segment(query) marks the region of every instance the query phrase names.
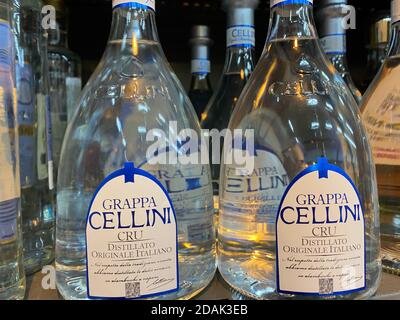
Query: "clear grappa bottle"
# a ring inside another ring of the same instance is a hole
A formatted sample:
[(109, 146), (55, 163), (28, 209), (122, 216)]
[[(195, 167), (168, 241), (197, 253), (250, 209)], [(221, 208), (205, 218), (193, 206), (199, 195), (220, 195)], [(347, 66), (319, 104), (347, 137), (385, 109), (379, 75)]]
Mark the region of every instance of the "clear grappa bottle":
[(14, 48), (12, 30), (10, 23), (11, 12), (9, 1), (1, 0), (0, 5), (0, 120), (0, 179), (2, 186), (0, 189), (0, 300), (8, 300), (23, 299), (25, 292), (25, 277), (23, 259), (22, 235), (21, 226), (20, 203), (19, 162), (16, 110), (15, 70), (14, 67)]
[(317, 20), (319, 27), (320, 36), (321, 40), (321, 44), (325, 52), (329, 59), (348, 86), (357, 103), (360, 104), (362, 96), (361, 92), (357, 88), (352, 78), (348, 67), (346, 55), (347, 49), (345, 24), (346, 22), (345, 18), (348, 13), (346, 9), (347, 4), (347, 0), (324, 0), (319, 2), (320, 8), (317, 13)]
[(51, 263), (54, 257), (55, 208), (52, 177), (51, 153), (49, 147), (49, 135), (50, 129), (47, 115), (49, 111), (47, 55), (47, 40), (41, 24), (42, 20), (41, 10), (44, 4), (39, 0), (13, 0), (13, 25), (16, 47), (16, 77), (18, 101), (19, 140), (20, 160), (21, 198), (25, 268), (28, 275), (40, 270), (44, 265)]
[[(77, 112), (67, 130), (62, 150), (58, 180), (57, 201), (56, 262), (58, 290), (65, 299), (120, 298), (188, 299), (207, 286), (213, 278), (216, 269), (211, 178), (209, 165), (174, 161), (173, 156), (197, 155), (200, 145), (187, 136), (200, 136), (200, 127), (192, 105), (166, 59), (159, 41), (155, 21), (155, 2), (147, 0), (114, 0), (113, 5), (113, 19), (110, 38), (102, 60), (83, 91)], [(156, 149), (154, 139), (162, 144)], [(193, 148), (187, 148), (188, 140)], [(183, 136), (177, 134), (184, 129)]]
[[(218, 265), (223, 278), (236, 290), (248, 297), (259, 299), (350, 299), (370, 297), (378, 287), (381, 272), (378, 199), (376, 180), (371, 151), (356, 103), (344, 81), (328, 61), (320, 45), (314, 23), (312, 0), (272, 0), (271, 5), (271, 19), (266, 48), (236, 106), (229, 125), (230, 129), (254, 130), (254, 147), (248, 138), (242, 143), (227, 144), (223, 155), (233, 163), (222, 164), (220, 188), (220, 223), (218, 231)], [(244, 166), (237, 155), (240, 151), (247, 160)]]
[(399, 125), (400, 107), (400, 0), (392, 1), (392, 37), (388, 55), (376, 77), (370, 86), (363, 99), (362, 108), (363, 119), (371, 142), (377, 172), (381, 218), (382, 259), (384, 267), (393, 272), (400, 273), (400, 129)]
[[(201, 120), (201, 127), (210, 131), (215, 129), (221, 132), (228, 127), (230, 117), (243, 90), (255, 67), (255, 40), (254, 11), (258, 5), (258, 0), (225, 0), (223, 4), (224, 8), (227, 12), (227, 50), (224, 70), (217, 88), (204, 113)], [(210, 158), (216, 209), (217, 209), (219, 188), (220, 168), (219, 161), (214, 161)], [(221, 150), (223, 145), (223, 141), (221, 141)]]
[(191, 70), (192, 76), (190, 88), (188, 95), (195, 109), (197, 115), (199, 119), (204, 111), (213, 93), (210, 77), (211, 69), (211, 64), (209, 55), (210, 48), (213, 42), (210, 38), (208, 27), (203, 25), (195, 25), (192, 30), (192, 36), (190, 43), (192, 50)]

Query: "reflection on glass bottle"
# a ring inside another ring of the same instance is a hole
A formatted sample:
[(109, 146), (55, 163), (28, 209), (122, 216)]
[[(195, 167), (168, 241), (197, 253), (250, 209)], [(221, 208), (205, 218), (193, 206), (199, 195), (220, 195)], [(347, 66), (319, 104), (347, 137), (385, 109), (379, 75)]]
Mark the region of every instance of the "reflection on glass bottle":
[(18, 149), (16, 109), (15, 71), (13, 61), (14, 53), (12, 31), (10, 24), (10, 7), (8, 1), (0, 0), (0, 37), (0, 181), (1, 185), (0, 192), (0, 300), (8, 300), (23, 299), (25, 292), (25, 277), (23, 261), (23, 254), (21, 224), (20, 205), (19, 160)]
[[(58, 179), (57, 200), (56, 264), (58, 290), (65, 299), (110, 298), (154, 298), (161, 299), (190, 298), (209, 284), (215, 273), (215, 241), (212, 223), (213, 218), (211, 178), (209, 165), (174, 163), (168, 160), (161, 160), (178, 150), (186, 156), (186, 137), (178, 138), (172, 147), (168, 135), (192, 128), (200, 137), (200, 128), (187, 95), (167, 62), (158, 39), (155, 21), (155, 2), (146, 0), (115, 0), (113, 4), (113, 23), (108, 45), (101, 62), (84, 89), (80, 99), (78, 110), (67, 132), (62, 152)], [(161, 208), (152, 199), (158, 199), (161, 189), (167, 193), (175, 212), (177, 228), (165, 234), (157, 232), (153, 235), (159, 239), (174, 237), (174, 245), (161, 249), (149, 234), (158, 228), (161, 219), (164, 225), (171, 223), (171, 215), (165, 218), (165, 208)], [(158, 181), (156, 188), (144, 186), (137, 190), (138, 194), (146, 194), (139, 199), (133, 192), (127, 200), (122, 198), (126, 188), (134, 188), (145, 176), (153, 181)], [(106, 188), (125, 172), (125, 184), (119, 188)], [(161, 144), (167, 143), (164, 148), (151, 149), (155, 141), (149, 136), (158, 137)], [(159, 277), (159, 271), (170, 271), (178, 265), (179, 276), (174, 270), (168, 277)], [(100, 212), (92, 212), (92, 204), (103, 203)], [(96, 270), (105, 263), (109, 272), (99, 274)], [(104, 232), (108, 234), (92, 242), (93, 237)], [(98, 223), (107, 216), (109, 221), (103, 227)], [(178, 286), (166, 291), (175, 281), (179, 281)], [(143, 268), (148, 274), (149, 280), (143, 279)], [(159, 268), (161, 264), (168, 264), (167, 269)], [(171, 120), (177, 128), (171, 130)], [(96, 202), (99, 197), (106, 197), (103, 201)], [(86, 281), (98, 277), (96, 282)], [(178, 264), (174, 260), (177, 251)], [(148, 209), (147, 213), (143, 214), (143, 208)], [(140, 236), (142, 241), (134, 242)]]
[(67, 125), (71, 121), (77, 106), (77, 100), (81, 92), (81, 62), (79, 57), (69, 49), (68, 44), (67, 18), (65, 5), (63, 0), (46, 0), (45, 3), (54, 6), (56, 10), (56, 29), (49, 29), (48, 52), (49, 70), (50, 94), (52, 106), (53, 144), (53, 153), (55, 168), (57, 173), (62, 144)]
[(392, 1), (392, 37), (388, 54), (381, 69), (363, 98), (362, 109), (363, 117), (373, 149), (373, 153), (377, 171), (379, 194), (381, 210), (382, 257), (384, 267), (393, 272), (400, 273), (400, 129), (399, 125), (400, 111), (400, 0)]
[(346, 9), (347, 4), (347, 0), (324, 0), (319, 2), (320, 8), (321, 8), (317, 13), (318, 23), (320, 27), (319, 29), (321, 40), (321, 44), (327, 56), (343, 79), (348, 86), (353, 96), (356, 100), (358, 104), (361, 102), (362, 94), (357, 88), (353, 81), (347, 64), (346, 53), (346, 30), (344, 25), (346, 16), (348, 13)]
[(364, 86), (364, 90), (366, 90), (373, 80), (378, 72), (387, 54), (387, 49), (390, 38), (391, 25), (391, 21), (390, 10), (386, 11), (379, 11), (373, 14), (372, 20), (369, 32), (369, 40), (367, 62), (366, 72), (367, 72)]
[(195, 25), (192, 30), (192, 36), (190, 43), (192, 50), (191, 70), (192, 76), (189, 93), (189, 97), (195, 109), (198, 118), (200, 118), (213, 93), (210, 80), (211, 66), (209, 55), (209, 51), (212, 44), (213, 43), (209, 35), (209, 27), (201, 25)]
[(47, 50), (46, 39), (41, 24), (41, 14), (42, 2), (38, 0), (13, 0), (13, 18), (16, 49), (16, 71), (18, 102), (19, 139), (20, 163), (21, 200), (24, 246), (25, 269), (28, 274), (34, 273), (52, 261), (54, 257), (54, 234), (55, 214), (54, 209), (51, 155), (49, 134), (51, 130), (48, 119), (49, 107), (48, 91)]
[[(246, 296), (259, 299), (351, 299), (371, 296), (377, 289), (381, 274), (378, 197), (371, 152), (358, 112), (357, 105), (344, 81), (328, 61), (319, 43), (314, 23), (312, 2), (305, 0), (272, 0), (271, 5), (271, 22), (266, 47), (236, 106), (228, 129), (254, 130), (254, 149), (247, 146), (242, 151), (240, 144), (225, 153), (247, 152), (247, 166), (221, 164), (220, 221), (218, 232), (218, 265), (223, 278), (235, 289)], [(302, 261), (299, 267), (296, 261)]]
[[(243, 1), (229, 0), (224, 1), (224, 7), (227, 11), (227, 52), (224, 70), (217, 89), (206, 108), (201, 120), (201, 125), (203, 129), (211, 130), (215, 129), (221, 132), (228, 127), (229, 120), (242, 91), (254, 68), (255, 62), (255, 42), (254, 11), (258, 4), (258, 0), (247, 0)], [(220, 167), (217, 161), (212, 161), (210, 157), (212, 172), (214, 199), (216, 209), (218, 202)], [(223, 140), (220, 146), (222, 151)], [(210, 156), (212, 156), (211, 149), (210, 150)]]

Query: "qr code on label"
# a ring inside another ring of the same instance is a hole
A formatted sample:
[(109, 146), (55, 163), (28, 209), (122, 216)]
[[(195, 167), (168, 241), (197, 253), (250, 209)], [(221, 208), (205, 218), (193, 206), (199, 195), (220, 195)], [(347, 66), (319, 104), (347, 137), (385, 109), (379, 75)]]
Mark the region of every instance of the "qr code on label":
[(132, 283), (125, 283), (125, 297), (128, 298), (136, 298), (140, 296), (141, 295), (140, 290), (140, 282), (134, 282)]
[(332, 294), (333, 292), (333, 280), (332, 278), (329, 278), (325, 279), (319, 279), (319, 293), (322, 294)]

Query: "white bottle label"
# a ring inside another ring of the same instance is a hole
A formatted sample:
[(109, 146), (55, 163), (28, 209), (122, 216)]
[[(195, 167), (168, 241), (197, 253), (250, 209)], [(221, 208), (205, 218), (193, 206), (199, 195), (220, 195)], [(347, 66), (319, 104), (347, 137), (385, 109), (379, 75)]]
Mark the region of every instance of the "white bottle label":
[(313, 0), (271, 0), (270, 3), (271, 7), (274, 7), (278, 5), (285, 5), (296, 4), (300, 4), (313, 5)]
[(89, 298), (112, 298), (129, 299), (149, 297), (171, 292), (177, 291), (179, 286), (178, 271), (177, 232), (177, 223), (174, 208), (167, 192), (158, 180), (147, 172), (136, 168), (131, 163), (127, 163), (124, 168), (111, 174), (101, 183), (92, 200), (88, 213), (86, 231), (87, 259), (87, 285)]
[(400, 117), (400, 88), (399, 84), (400, 74), (400, 66), (389, 71), (386, 76), (381, 81), (376, 89), (370, 97), (367, 104), (363, 110), (362, 118), (367, 131), (372, 148), (375, 164), (384, 165), (400, 165), (400, 144), (398, 143), (400, 135), (400, 127), (398, 124)]
[(211, 65), (209, 60), (207, 59), (193, 59), (191, 62), (191, 70), (192, 74), (209, 74), (211, 71)]
[(332, 35), (327, 35), (321, 38), (320, 41), (325, 53), (328, 54), (342, 54), (346, 53), (346, 51), (345, 34), (336, 34)]
[(66, 86), (67, 104), (66, 102), (67, 110), (67, 122), (70, 123), (77, 107), (78, 105), (78, 99), (80, 95), (82, 87), (82, 83), (81, 78), (75, 77), (67, 77), (66, 80)]
[(284, 195), (278, 211), (276, 225), (276, 234), (277, 286), (278, 292), (292, 294), (325, 295), (347, 294), (351, 292), (363, 290), (366, 284), (365, 237), (365, 226), (363, 210), (359, 194), (350, 177), (340, 168), (328, 163), (327, 159), (321, 158), (317, 164), (306, 169), (293, 180)]
[(232, 26), (227, 29), (227, 45), (228, 47), (237, 46), (250, 46), (254, 47), (255, 45), (255, 30), (254, 26), (241, 26), (237, 25), (239, 26)]
[(133, 1), (125, 0), (113, 0), (112, 3), (113, 8), (115, 8), (115, 7), (127, 4), (137, 4), (145, 6), (150, 8), (153, 10), (155, 10), (155, 0), (137, 0)]

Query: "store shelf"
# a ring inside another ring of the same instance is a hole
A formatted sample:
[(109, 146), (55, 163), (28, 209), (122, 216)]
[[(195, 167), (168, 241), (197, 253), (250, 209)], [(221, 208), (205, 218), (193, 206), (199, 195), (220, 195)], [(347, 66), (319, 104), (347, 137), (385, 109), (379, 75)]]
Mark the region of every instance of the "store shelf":
[[(32, 276), (27, 278), (27, 290), (26, 299), (31, 300), (58, 300), (62, 298), (55, 289), (43, 290), (41, 284), (44, 275), (40, 272)], [(383, 273), (381, 285), (376, 295), (371, 299), (378, 300), (400, 300), (400, 277), (398, 276)], [(218, 276), (216, 276), (210, 286), (195, 298), (198, 300), (226, 300), (231, 299), (232, 294), (226, 283)]]

